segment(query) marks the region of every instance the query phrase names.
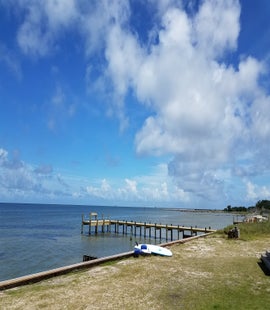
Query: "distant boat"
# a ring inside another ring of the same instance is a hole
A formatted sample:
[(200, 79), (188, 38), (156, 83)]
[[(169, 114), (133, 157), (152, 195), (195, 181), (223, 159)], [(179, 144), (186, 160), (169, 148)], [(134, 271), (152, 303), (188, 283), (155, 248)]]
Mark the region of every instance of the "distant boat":
[(160, 246), (149, 244), (136, 244), (134, 248), (134, 254), (138, 255), (141, 254), (145, 255), (150, 254), (152, 254), (164, 256), (172, 256), (172, 252), (168, 249)]

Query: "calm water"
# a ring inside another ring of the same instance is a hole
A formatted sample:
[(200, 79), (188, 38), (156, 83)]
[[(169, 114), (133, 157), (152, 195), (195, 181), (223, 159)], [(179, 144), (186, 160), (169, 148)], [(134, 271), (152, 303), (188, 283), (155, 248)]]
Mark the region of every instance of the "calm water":
[[(81, 262), (83, 255), (88, 255), (101, 257), (132, 250), (136, 241), (155, 243), (155, 240), (142, 239), (138, 236), (134, 236), (110, 233), (87, 235), (88, 227), (84, 226), (84, 234), (81, 234), (81, 217), (83, 213), (86, 217), (91, 212), (97, 212), (100, 219), (103, 214), (105, 218), (157, 223), (183, 225), (187, 226), (210, 227), (215, 229), (224, 227), (233, 223), (233, 217), (230, 215), (210, 213), (204, 213), (182, 212), (156, 208), (120, 207), (61, 205), (19, 204), (8, 204), (0, 203), (0, 281), (42, 271), (76, 263)], [(158, 244), (166, 240), (156, 240)]]

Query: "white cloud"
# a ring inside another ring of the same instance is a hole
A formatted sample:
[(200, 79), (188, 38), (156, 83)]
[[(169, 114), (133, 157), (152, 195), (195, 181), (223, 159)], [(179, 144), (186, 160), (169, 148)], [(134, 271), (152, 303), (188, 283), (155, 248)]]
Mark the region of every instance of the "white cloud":
[(204, 2), (194, 20), (195, 32), (195, 43), (198, 47), (207, 56), (211, 58), (222, 56), (226, 51), (237, 48), (237, 40), (240, 29), (239, 19), (240, 15), (240, 8), (237, 1), (231, 0), (224, 1), (214, 0), (204, 1)]
[(63, 1), (55, 0), (38, 1), (30, 0), (23, 0), (16, 2), (10, 1), (11, 5), (16, 5), (24, 11), (24, 20), (17, 33), (17, 38), (19, 45), (26, 55), (27, 54), (38, 56), (44, 56), (50, 53), (52, 48), (54, 49), (55, 40), (59, 35), (61, 30), (75, 23), (78, 18), (78, 13), (75, 0), (61, 0)]
[(51, 199), (61, 197), (67, 197), (71, 196), (68, 190), (68, 186), (64, 180), (64, 178), (58, 174), (54, 174), (53, 169), (51, 165), (42, 165), (38, 167), (34, 167), (30, 164), (26, 163), (19, 158), (19, 153), (15, 152), (11, 160), (8, 153), (4, 148), (0, 148), (0, 194), (3, 199), (23, 201), (31, 201), (36, 200), (40, 202), (41, 198), (45, 200), (49, 198)]
[[(246, 167), (246, 163), (241, 159), (246, 152), (253, 166), (269, 135), (269, 98), (258, 82), (266, 71), (265, 64), (251, 57), (245, 57), (240, 60), (238, 66), (227, 64), (224, 57), (236, 50), (240, 27), (240, 6), (238, 1), (221, 1), (211, 0), (202, 2), (197, 13), (191, 17), (179, 7), (167, 6), (163, 12), (162, 23), (156, 42), (146, 46), (141, 45), (136, 34), (123, 30), (120, 25), (111, 30), (106, 51), (109, 73), (113, 82), (115, 92), (123, 97), (131, 88), (141, 103), (151, 107), (153, 114), (147, 117), (135, 140), (137, 153), (151, 155), (171, 154), (174, 158), (169, 164), (170, 175), (176, 179), (179, 187), (191, 193), (210, 198), (225, 197), (224, 180), (215, 173), (224, 166), (225, 171), (229, 168), (233, 172), (236, 165)], [(251, 146), (258, 138), (255, 149)]]
[(44, 2), (44, 9), (48, 19), (48, 23), (51, 29), (56, 29), (56, 32), (59, 27), (66, 27), (76, 21), (78, 16), (77, 15), (77, 1), (75, 0), (47, 0), (45, 1)]
[[(225, 195), (225, 183), (229, 175), (240, 179), (270, 168), (267, 146), (270, 133), (270, 121), (269, 96), (260, 84), (260, 80), (267, 71), (265, 63), (247, 55), (242, 57), (237, 64), (229, 64), (226, 55), (235, 52), (240, 31), (240, 6), (237, 0), (209, 0), (201, 1), (197, 12), (189, 15), (177, 1), (148, 1), (157, 15), (156, 21), (149, 33), (149, 42), (140, 39), (140, 34), (130, 30), (131, 4), (124, 0), (112, 1), (105, 0), (90, 4), (84, 1), (48, 1), (20, 0), (19, 7), (24, 9), (24, 19), (18, 31), (18, 42), (24, 53), (44, 56), (57, 49), (58, 40), (66, 29), (75, 29), (84, 40), (87, 63), (86, 75), (94, 85), (107, 92), (112, 100), (108, 114), (118, 116), (123, 130), (128, 126), (130, 117), (126, 115), (125, 99), (131, 92), (138, 100), (138, 104), (145, 105), (151, 111), (136, 135), (135, 142), (136, 152), (140, 155), (158, 156), (170, 154), (171, 159), (168, 165), (169, 175), (175, 179), (177, 186), (174, 190), (168, 179), (148, 186), (143, 180), (127, 178), (122, 186), (112, 186), (110, 181), (103, 180), (100, 186), (88, 185), (87, 190), (89, 195), (108, 199), (133, 196), (133, 198), (140, 199), (168, 199), (173, 196), (183, 200), (189, 199), (189, 195), (219, 199)], [(51, 103), (52, 113), (48, 123), (53, 129), (57, 120), (53, 112), (65, 109), (72, 116), (75, 109), (63, 104), (64, 93), (58, 88)], [(96, 65), (91, 58), (97, 50), (104, 61), (98, 71), (101, 75), (94, 82)], [(256, 196), (251, 182), (248, 197)]]
[[(112, 107), (108, 108), (107, 114), (119, 117), (121, 132), (128, 127), (128, 118), (125, 113), (124, 108), (124, 97), (127, 86), (125, 81), (127, 77), (127, 65), (133, 65), (127, 63), (128, 59), (133, 61), (134, 55), (128, 56), (129, 53), (133, 51), (133, 42), (136, 42), (132, 37), (126, 42), (120, 35), (117, 42), (117, 29), (126, 25), (130, 14), (129, 6), (129, 2), (124, 0), (111, 1), (105, 0), (90, 2), (70, 0), (48, 0), (44, 1), (26, 0), (22, 0), (18, 2), (11, 0), (4, 5), (17, 5), (23, 14), (23, 21), (18, 30), (17, 35), (17, 42), (21, 49), (25, 54), (37, 57), (44, 57), (61, 51), (61, 39), (65, 37), (66, 33), (70, 31), (77, 34), (84, 44), (86, 58), (91, 58), (96, 53), (103, 55), (105, 45), (111, 46), (105, 52), (109, 67), (103, 70), (102, 75), (105, 81), (102, 86), (106, 92), (110, 91), (106, 78), (107, 75), (114, 76), (117, 81), (113, 82), (113, 87), (118, 89), (116, 92), (110, 92), (108, 101), (112, 102)], [(120, 44), (123, 48), (122, 53), (118, 53), (118, 59), (110, 57), (110, 52), (114, 53), (113, 44)], [(54, 119), (49, 119), (48, 124), (50, 128), (54, 129), (56, 123)], [(99, 82), (92, 83), (87, 85), (94, 88), (102, 84), (100, 78)], [(86, 70), (88, 80), (90, 64)], [(113, 36), (115, 36), (114, 40), (109, 39)], [(117, 64), (113, 64), (116, 60)], [(133, 66), (137, 64), (134, 62)]]
[[(174, 157), (169, 164), (169, 174), (175, 178), (180, 190), (211, 199), (226, 196), (225, 185), (229, 178), (223, 179), (222, 175), (229, 169), (233, 174), (237, 165), (248, 174), (254, 172), (269, 135), (269, 98), (259, 84), (260, 79), (266, 71), (265, 64), (249, 56), (240, 59), (238, 66), (227, 64), (224, 57), (237, 49), (237, 41), (240, 30), (240, 7), (238, 1), (220, 1), (211, 0), (202, 2), (198, 12), (192, 17), (180, 8), (167, 6), (162, 12), (162, 28), (157, 32), (158, 38), (152, 45), (143, 46), (136, 35), (125, 30), (117, 24), (109, 33), (106, 51), (106, 58), (108, 62), (108, 73), (113, 82), (115, 92), (122, 98), (132, 89), (140, 102), (151, 107), (153, 114), (146, 119), (143, 126), (137, 133), (135, 142), (137, 154), (156, 155), (170, 154)], [(248, 162), (241, 159), (247, 155), (249, 159)], [(223, 169), (224, 173), (216, 174)]]
[(81, 8), (80, 21), (80, 27), (85, 40), (86, 46), (86, 55), (91, 56), (94, 52), (102, 50), (107, 39), (108, 34), (111, 28), (115, 25), (121, 25), (125, 24), (128, 20), (130, 14), (129, 7), (129, 2), (124, 0), (108, 1), (110, 0), (103, 0), (99, 1), (93, 2), (89, 5), (90, 4), (84, 5), (88, 8), (84, 11)]
[(48, 32), (43, 30), (41, 25), (42, 23), (42, 11), (39, 2), (29, 2), (27, 6), (26, 11), (27, 11), (25, 20), (18, 31), (17, 38), (19, 45), (26, 54), (42, 55), (40, 56), (46, 55), (49, 51), (51, 47), (51, 43), (52, 37)]
[(253, 201), (266, 199), (270, 199), (270, 187), (264, 186), (259, 186), (249, 181), (247, 181), (246, 184), (246, 193), (247, 199)]
[(38, 166), (37, 168), (35, 168), (34, 172), (39, 174), (48, 175), (52, 173), (53, 171), (53, 169), (51, 165), (42, 165)]
[(7, 160), (8, 153), (5, 149), (1, 148), (0, 149), (0, 164), (2, 167), (3, 163)]
[(84, 203), (87, 201), (106, 202), (112, 203), (144, 205), (156, 203), (170, 203), (182, 201), (189, 202), (189, 194), (173, 184), (167, 173), (167, 165), (164, 164), (153, 167), (151, 174), (117, 180), (111, 179), (91, 180), (61, 173), (53, 169), (52, 165), (44, 164), (35, 167), (21, 160), (18, 153), (15, 154), (13, 159), (10, 159), (8, 152), (4, 149), (0, 147), (0, 194), (2, 198), (9, 200), (12, 196), (12, 200), (45, 202), (52, 201), (63, 201), (65, 198), (67, 202), (71, 202), (75, 199)]
[(101, 182), (100, 186), (93, 186), (91, 185), (86, 187), (86, 190), (89, 195), (100, 198), (105, 199), (112, 199), (114, 194), (110, 184), (109, 183), (106, 179), (102, 179)]
[[(87, 195), (91, 197), (110, 201), (114, 201), (122, 203), (133, 203), (147, 205), (145, 204), (160, 203), (173, 203), (181, 201), (182, 202), (188, 202), (190, 197), (188, 193), (173, 184), (167, 173), (167, 164), (163, 164), (153, 168), (152, 173), (148, 175), (137, 176), (132, 179), (119, 180), (118, 182), (111, 180), (103, 179), (99, 181), (94, 181), (95, 185), (87, 185), (86, 188)], [(90, 179), (87, 183), (91, 183)]]
[(127, 188), (131, 193), (136, 194), (137, 194), (137, 182), (135, 180), (125, 179), (126, 185), (127, 183)]
[[(221, 87), (225, 81), (218, 83), (214, 78), (220, 66), (214, 59), (209, 60), (203, 49), (192, 42), (192, 22), (185, 13), (179, 10), (174, 10), (167, 13), (164, 19), (165, 30), (160, 31), (160, 44), (153, 47), (152, 51), (145, 60), (139, 73), (136, 86), (138, 95), (141, 100), (150, 101), (154, 107), (157, 115), (148, 118), (142, 130), (138, 134), (136, 138), (137, 152), (142, 153), (162, 153), (183, 154), (189, 157), (199, 151), (202, 158), (209, 157), (210, 153), (218, 154), (222, 143), (224, 145), (223, 137), (228, 127), (235, 127), (240, 130), (238, 123), (234, 124), (233, 115), (226, 115), (226, 109), (233, 102), (227, 102), (232, 98), (226, 98), (223, 93)], [(196, 144), (190, 142), (196, 138)], [(218, 159), (224, 157), (219, 155)], [(229, 139), (226, 136), (225, 141)]]
[(19, 28), (17, 35), (17, 39), (20, 47), (27, 54), (38, 56), (45, 56), (55, 51), (58, 47), (58, 42), (62, 35), (65, 35), (67, 30), (73, 29), (84, 39), (86, 55), (90, 55), (97, 50), (103, 48), (104, 43), (108, 30), (112, 24), (122, 24), (128, 19), (129, 13), (129, 5), (128, 1), (121, 0), (113, 1), (103, 0), (94, 2), (90, 2), (71, 0), (47, 0), (43, 1), (27, 0), (11, 0), (3, 4), (11, 7), (17, 5), (17, 9), (20, 9), (24, 14), (24, 18), (22, 23)]

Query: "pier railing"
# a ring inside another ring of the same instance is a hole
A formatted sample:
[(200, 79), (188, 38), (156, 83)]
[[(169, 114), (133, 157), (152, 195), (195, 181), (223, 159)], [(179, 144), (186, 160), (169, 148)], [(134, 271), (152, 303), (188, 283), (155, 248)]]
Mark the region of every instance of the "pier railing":
[(217, 231), (210, 228), (201, 228), (190, 226), (191, 227), (178, 225), (168, 224), (140, 222), (123, 220), (105, 219), (98, 219), (96, 213), (90, 213), (89, 219), (85, 219), (83, 214), (82, 216), (81, 233), (84, 234), (84, 226), (88, 226), (88, 234), (91, 235), (92, 233), (97, 234), (100, 232), (104, 233), (106, 232), (108, 233), (113, 232), (117, 234), (125, 234), (138, 235), (145, 238), (148, 237), (158, 239), (156, 238), (162, 239), (162, 236), (165, 236), (166, 240), (173, 240), (173, 236), (177, 235), (177, 239), (181, 239), (181, 233), (183, 238), (195, 236), (199, 233), (209, 233)]

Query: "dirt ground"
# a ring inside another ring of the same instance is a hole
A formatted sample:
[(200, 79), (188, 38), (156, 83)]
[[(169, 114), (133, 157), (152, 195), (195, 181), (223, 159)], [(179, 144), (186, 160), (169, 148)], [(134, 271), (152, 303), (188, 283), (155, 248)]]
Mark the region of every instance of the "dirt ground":
[(242, 285), (242, 278), (246, 271), (241, 268), (250, 268), (251, 273), (258, 273), (256, 288), (260, 284), (265, 289), (269, 284), (268, 296), (270, 292), (269, 279), (260, 268), (258, 264), (261, 254), (270, 249), (270, 238), (253, 241), (230, 240), (219, 236), (210, 237), (197, 239), (184, 244), (173, 245), (170, 248), (173, 253), (173, 257), (150, 256), (134, 258), (133, 257), (119, 261), (57, 277), (38, 283), (0, 292), (0, 309), (7, 309), (195, 309), (200, 297), (204, 298), (210, 291), (214, 291), (219, 286), (223, 288), (235, 283)]

